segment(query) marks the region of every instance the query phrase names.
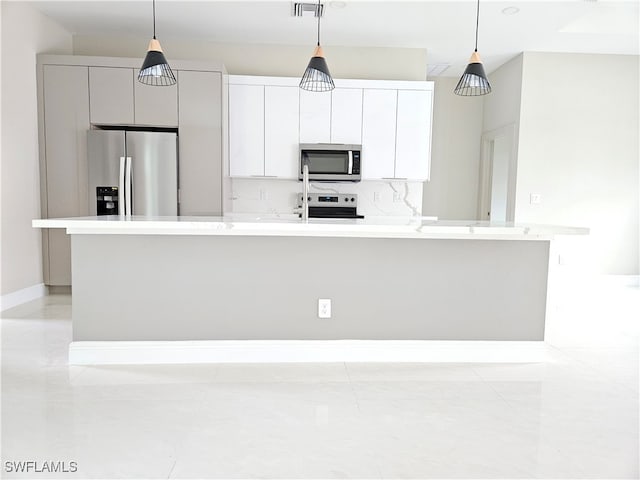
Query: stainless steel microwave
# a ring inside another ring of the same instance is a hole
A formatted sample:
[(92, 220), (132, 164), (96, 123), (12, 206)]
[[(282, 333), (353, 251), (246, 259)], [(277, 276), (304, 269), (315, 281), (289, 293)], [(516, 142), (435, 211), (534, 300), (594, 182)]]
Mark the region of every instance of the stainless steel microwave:
[(309, 165), (309, 180), (314, 181), (343, 182), (347, 181), (354, 182), (361, 180), (361, 145), (343, 144), (300, 144), (299, 179), (303, 178), (303, 167), (305, 163)]

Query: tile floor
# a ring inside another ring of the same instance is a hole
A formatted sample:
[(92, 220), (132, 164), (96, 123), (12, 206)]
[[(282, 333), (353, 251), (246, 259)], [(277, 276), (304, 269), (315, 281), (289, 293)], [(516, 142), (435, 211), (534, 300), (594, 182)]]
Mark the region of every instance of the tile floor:
[[(560, 291), (548, 325), (549, 362), (531, 364), (271, 364), (67, 367), (66, 349), (71, 338), (70, 296), (50, 296), (2, 313), (2, 478), (568, 478), (639, 478), (638, 411), (638, 322), (640, 318), (640, 289), (609, 285)], [(76, 473), (8, 473), (7, 462), (39, 461), (77, 462)]]

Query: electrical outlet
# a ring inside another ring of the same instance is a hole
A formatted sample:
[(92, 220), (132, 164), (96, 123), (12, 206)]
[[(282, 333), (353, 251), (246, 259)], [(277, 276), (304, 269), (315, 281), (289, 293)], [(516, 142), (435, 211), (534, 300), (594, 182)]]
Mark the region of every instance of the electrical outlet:
[(531, 193), (530, 196), (530, 204), (535, 205), (537, 205), (541, 203), (541, 194), (533, 193)]
[(380, 193), (376, 191), (376, 192), (373, 193), (373, 198), (374, 202), (379, 202), (380, 200)]
[(331, 318), (331, 299), (319, 299), (318, 302), (318, 317), (321, 318)]
[(393, 202), (401, 202), (402, 200), (401, 194), (398, 192), (394, 192), (393, 195)]
[(264, 189), (260, 189), (259, 193), (260, 195), (260, 200), (264, 200), (263, 201), (268, 199), (267, 191)]

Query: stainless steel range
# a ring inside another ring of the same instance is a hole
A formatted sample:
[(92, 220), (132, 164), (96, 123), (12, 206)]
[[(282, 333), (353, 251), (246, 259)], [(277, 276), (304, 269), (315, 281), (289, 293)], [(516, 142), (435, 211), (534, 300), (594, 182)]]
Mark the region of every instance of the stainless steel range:
[[(309, 218), (364, 218), (364, 215), (357, 215), (357, 194), (344, 194), (308, 193), (309, 213)], [(300, 209), (303, 205), (303, 195), (299, 195), (298, 200), (298, 206)]]

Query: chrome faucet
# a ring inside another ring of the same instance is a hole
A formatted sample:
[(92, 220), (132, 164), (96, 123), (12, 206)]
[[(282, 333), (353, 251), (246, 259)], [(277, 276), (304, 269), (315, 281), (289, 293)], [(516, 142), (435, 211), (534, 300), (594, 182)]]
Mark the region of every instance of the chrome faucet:
[(308, 201), (309, 193), (309, 166), (306, 161), (303, 166), (303, 181), (302, 204), (302, 211), (301, 213), (303, 221), (307, 222), (309, 218), (309, 199)]

